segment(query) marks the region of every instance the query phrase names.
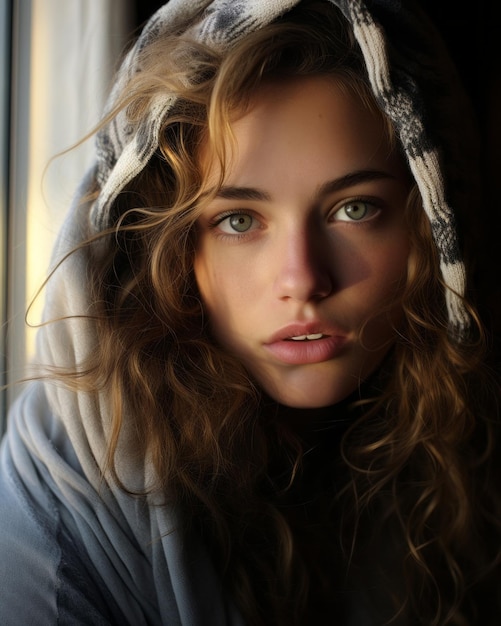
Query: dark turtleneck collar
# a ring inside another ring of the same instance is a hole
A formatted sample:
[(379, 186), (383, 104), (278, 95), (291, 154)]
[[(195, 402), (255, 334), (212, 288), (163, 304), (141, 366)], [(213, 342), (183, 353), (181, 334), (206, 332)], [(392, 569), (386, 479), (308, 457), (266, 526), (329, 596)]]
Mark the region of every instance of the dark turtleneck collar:
[(360, 401), (379, 396), (381, 392), (382, 378), (385, 377), (384, 368), (380, 368), (347, 397), (336, 404), (317, 408), (298, 408), (282, 405), (264, 394), (262, 399), (263, 417), (271, 422), (288, 428), (302, 439), (306, 446), (315, 446), (327, 439), (332, 443), (333, 439), (340, 439), (349, 425), (353, 423), (361, 414), (363, 408), (359, 405)]

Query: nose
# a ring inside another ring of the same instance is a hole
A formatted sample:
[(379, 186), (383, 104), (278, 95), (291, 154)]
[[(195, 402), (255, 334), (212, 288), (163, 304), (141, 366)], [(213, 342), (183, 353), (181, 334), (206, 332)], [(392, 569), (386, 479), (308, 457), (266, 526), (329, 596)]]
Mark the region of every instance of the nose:
[(276, 248), (276, 257), (275, 288), (277, 297), (282, 300), (292, 300), (303, 302), (323, 299), (332, 293), (333, 287), (333, 278), (329, 256), (329, 246), (326, 240), (327, 235), (311, 227), (289, 229), (282, 237)]

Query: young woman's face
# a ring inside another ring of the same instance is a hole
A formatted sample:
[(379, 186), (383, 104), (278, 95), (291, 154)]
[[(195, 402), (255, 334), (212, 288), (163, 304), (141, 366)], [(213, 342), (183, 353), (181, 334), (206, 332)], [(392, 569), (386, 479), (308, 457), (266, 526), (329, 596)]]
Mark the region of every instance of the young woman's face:
[[(405, 278), (409, 245), (403, 213), (410, 184), (409, 176), (400, 156), (392, 150), (380, 119), (332, 78), (317, 77), (296, 79), (262, 87), (249, 111), (231, 125), (236, 142), (222, 188), (198, 219), (198, 241), (194, 266), (198, 287), (217, 341), (240, 359), (265, 392), (283, 404), (297, 408), (329, 406), (345, 398), (376, 369), (391, 346), (400, 315), (399, 296)], [(209, 181), (218, 181), (219, 168), (209, 163)]]

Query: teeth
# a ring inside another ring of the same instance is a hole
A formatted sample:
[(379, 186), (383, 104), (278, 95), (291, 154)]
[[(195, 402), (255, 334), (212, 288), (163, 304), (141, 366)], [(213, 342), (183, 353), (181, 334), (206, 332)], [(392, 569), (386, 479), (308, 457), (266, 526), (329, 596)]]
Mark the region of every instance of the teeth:
[(322, 338), (323, 334), (321, 333), (314, 333), (316, 334), (312, 334), (296, 336), (291, 337), (291, 340), (295, 341), (299, 341), (310, 340), (310, 341), (315, 340)]

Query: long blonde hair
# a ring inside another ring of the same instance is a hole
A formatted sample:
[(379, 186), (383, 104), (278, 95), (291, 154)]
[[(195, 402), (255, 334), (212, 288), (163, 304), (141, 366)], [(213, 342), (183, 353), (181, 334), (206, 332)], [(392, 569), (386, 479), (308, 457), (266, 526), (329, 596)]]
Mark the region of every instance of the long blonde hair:
[[(388, 591), (389, 608), (381, 609), (387, 618), (400, 610), (422, 624), (473, 624), (481, 602), (469, 590), (497, 564), (499, 556), (484, 537), (500, 538), (501, 506), (491, 477), (496, 425), (488, 413), (492, 382), (482, 373), (483, 333), (473, 306), (467, 303), (477, 329), (475, 340), (460, 345), (448, 336), (444, 292), (430, 230), (414, 189), (407, 208), (411, 241), (407, 284), (402, 299), (404, 320), (398, 331), (395, 347), (362, 401), (357, 402), (338, 453), (321, 456), (335, 489), (315, 493), (315, 486), (301, 487), (305, 443), (282, 422), (270, 418), (270, 408), (242, 365), (213, 342), (193, 276), (193, 256), (196, 245), (194, 225), (203, 197), (204, 182), (197, 158), (201, 144), (209, 144), (224, 166), (223, 142), (233, 113), (244, 110), (261, 81), (282, 76), (335, 75), (373, 109), (378, 110), (367, 86), (363, 61), (343, 18), (326, 2), (302, 3), (284, 18), (237, 43), (228, 54), (220, 54), (181, 37), (166, 38), (145, 49), (141, 73), (133, 76), (121, 101), (132, 121), (140, 119), (155, 93), (162, 89), (178, 95), (177, 105), (163, 126), (161, 146), (144, 170), (123, 190), (113, 207), (114, 227), (100, 235), (100, 246), (89, 245), (94, 260), (89, 277), (95, 306), (98, 347), (72, 378), (77, 389), (106, 390), (113, 422), (106, 470), (125, 490), (114, 459), (125, 420), (136, 434), (130, 453), (150, 456), (158, 480), (150, 487), (183, 510), (188, 531), (201, 532), (226, 586), (249, 624), (304, 624), (319, 594), (328, 595), (333, 575), (343, 577), (364, 559), (364, 542), (376, 531), (392, 537), (389, 579), (397, 596), (395, 603)], [(306, 546), (321, 540), (307, 539), (304, 520), (292, 520), (287, 504), (295, 494), (302, 498), (308, 488), (317, 499), (326, 531), (319, 534), (332, 561), (325, 568), (309, 559)], [(400, 568), (408, 584), (400, 585)]]

